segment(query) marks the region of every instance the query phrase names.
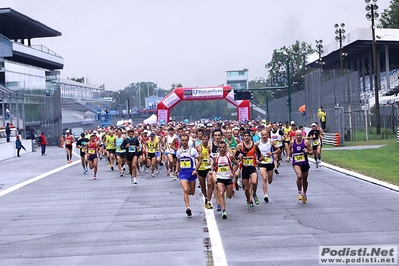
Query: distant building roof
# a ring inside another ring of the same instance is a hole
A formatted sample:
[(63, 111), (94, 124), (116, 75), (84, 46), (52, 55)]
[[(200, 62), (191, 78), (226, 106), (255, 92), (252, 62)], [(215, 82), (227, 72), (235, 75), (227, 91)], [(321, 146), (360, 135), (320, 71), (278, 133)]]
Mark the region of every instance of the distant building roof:
[(40, 22), (18, 12), (10, 8), (0, 8), (0, 33), (8, 38), (12, 40), (23, 39), (29, 39), (47, 37), (51, 37), (62, 36), (61, 32), (55, 30), (47, 26)]
[[(372, 51), (372, 33), (371, 28), (359, 28), (346, 34), (346, 39), (342, 43), (342, 51), (346, 54), (345, 61), (356, 60), (358, 56), (373, 52)], [(375, 30), (377, 50), (382, 50), (386, 44), (389, 46), (389, 50), (392, 55), (399, 54), (399, 29), (392, 29), (378, 28)], [(336, 68), (340, 61), (340, 45), (338, 41), (335, 41), (323, 47), (322, 59), (325, 64), (322, 69), (332, 69)], [(307, 65), (311, 67), (318, 67), (318, 54), (317, 52), (307, 57)]]

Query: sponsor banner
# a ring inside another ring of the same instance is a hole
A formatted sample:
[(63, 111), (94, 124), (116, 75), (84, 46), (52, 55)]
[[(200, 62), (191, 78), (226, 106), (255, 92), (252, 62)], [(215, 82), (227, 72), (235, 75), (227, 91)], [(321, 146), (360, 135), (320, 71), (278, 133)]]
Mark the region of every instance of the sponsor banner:
[(162, 109), (158, 109), (157, 118), (159, 123), (160, 122), (163, 121), (161, 122), (166, 123), (168, 120), (168, 110)]
[(397, 264), (397, 246), (393, 245), (394, 246), (319, 246), (319, 264), (359, 264), (363, 265), (382, 264), (384, 265)]
[(162, 103), (168, 108), (169, 108), (175, 104), (180, 101), (180, 99), (176, 93), (174, 92), (172, 93), (163, 100)]
[(184, 89), (183, 95), (183, 99), (210, 99), (222, 99), (223, 97), (223, 87), (216, 87), (212, 88), (201, 88), (195, 89), (197, 88), (188, 89)]
[(243, 121), (249, 120), (249, 108), (247, 107), (239, 107), (238, 110), (238, 120)]

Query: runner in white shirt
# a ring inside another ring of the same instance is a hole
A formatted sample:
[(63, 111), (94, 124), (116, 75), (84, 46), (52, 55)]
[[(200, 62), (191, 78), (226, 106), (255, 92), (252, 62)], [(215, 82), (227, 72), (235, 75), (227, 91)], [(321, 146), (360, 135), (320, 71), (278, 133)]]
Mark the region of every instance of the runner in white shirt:
[[(219, 141), (218, 146), (218, 155), (214, 159), (213, 165), (212, 167), (214, 178), (217, 182), (219, 197), (222, 213), (221, 217), (224, 219), (227, 219), (226, 204), (224, 193), (226, 192), (227, 197), (230, 199), (232, 196), (233, 191), (232, 182), (233, 177), (235, 172), (238, 168), (239, 162), (233, 157), (235, 156), (227, 151), (227, 145), (225, 141)], [(232, 164), (234, 162), (234, 170)]]
[(261, 152), (263, 159), (259, 161), (258, 167), (260, 172), (262, 176), (262, 186), (264, 194), (264, 201), (268, 203), (269, 199), (267, 194), (268, 188), (268, 184), (271, 184), (273, 180), (274, 158), (274, 155), (280, 153), (280, 148), (276, 145), (274, 141), (270, 139), (267, 130), (263, 130), (261, 133), (261, 138), (258, 145), (259, 149)]

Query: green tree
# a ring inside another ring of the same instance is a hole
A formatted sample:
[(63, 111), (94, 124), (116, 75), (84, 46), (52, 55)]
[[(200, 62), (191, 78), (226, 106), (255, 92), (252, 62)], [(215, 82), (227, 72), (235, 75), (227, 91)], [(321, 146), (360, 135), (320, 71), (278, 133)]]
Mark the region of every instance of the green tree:
[(391, 0), (390, 2), (390, 6), (381, 13), (381, 17), (379, 21), (381, 23), (377, 26), (383, 28), (399, 28), (399, 0)]
[[(291, 85), (294, 92), (303, 89), (303, 75), (307, 72), (306, 65), (306, 57), (309, 55), (314, 53), (315, 51), (309, 43), (296, 41), (295, 44), (288, 47), (284, 46), (282, 48), (273, 50), (272, 57), (271, 61), (265, 65), (268, 70), (268, 77), (266, 81), (267, 86), (287, 86), (287, 64), (289, 64), (289, 67), (291, 79)], [(275, 97), (279, 98), (287, 94), (286, 90), (282, 90), (276, 93)]]

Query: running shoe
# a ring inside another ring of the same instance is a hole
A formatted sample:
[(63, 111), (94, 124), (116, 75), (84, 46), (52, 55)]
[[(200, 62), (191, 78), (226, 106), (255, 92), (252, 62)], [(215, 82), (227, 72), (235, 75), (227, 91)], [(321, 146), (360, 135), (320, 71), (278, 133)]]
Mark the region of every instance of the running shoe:
[(151, 173), (151, 176), (154, 177), (155, 177), (154, 173)]
[(145, 170), (145, 173), (148, 173), (148, 168), (146, 166)]
[(88, 168), (86, 168), (85, 170), (86, 174), (88, 172)]
[(111, 164), (109, 163), (107, 165), (109, 169), (111, 166)]
[(264, 198), (264, 200), (266, 203), (269, 202), (269, 199), (267, 195), (265, 195)]
[(178, 179), (177, 175), (173, 175), (173, 180), (177, 180)]
[(319, 164), (319, 167), (321, 167), (321, 160), (318, 160)]
[(162, 161), (159, 163), (159, 166), (163, 167), (162, 166), (164, 165)]
[(120, 177), (123, 177), (123, 171), (120, 172)]
[(258, 205), (260, 204), (260, 200), (258, 199), (257, 195), (253, 195), (254, 201), (255, 199), (255, 204)]
[(131, 179), (131, 184), (134, 184), (134, 180), (132, 176)]
[(96, 180), (96, 175), (94, 175), (93, 179)]
[(298, 196), (298, 200), (302, 200), (303, 197), (301, 192), (300, 194), (299, 192)]
[(126, 170), (124, 166), (122, 169), (124, 172)]
[(223, 218), (221, 219), (227, 219), (227, 214), (225, 210), (223, 210), (222, 213), (221, 217)]
[(275, 174), (279, 174), (279, 173), (278, 169), (275, 169), (274, 172)]
[(246, 208), (248, 209), (246, 210), (252, 210), (253, 206), (254, 205), (250, 202), (247, 202)]
[(239, 191), (240, 187), (240, 184), (239, 186), (238, 181), (235, 185), (235, 190), (238, 191)]
[(134, 177), (133, 182), (135, 184), (137, 184), (137, 180), (136, 177)]
[(316, 168), (320, 167), (319, 166), (319, 163), (317, 159), (316, 161)]
[(112, 171), (114, 171), (114, 167), (112, 166), (110, 167)]
[(87, 169), (83, 170), (83, 174), (86, 174), (86, 170)]
[(217, 211), (221, 211), (222, 209), (221, 210), (221, 205), (219, 204), (217, 204)]
[(169, 176), (170, 176), (170, 170), (168, 170), (166, 175)]
[(304, 194), (302, 196), (302, 203), (306, 203), (307, 201), (307, 196), (308, 195)]
[(192, 212), (190, 208), (189, 207), (186, 209), (186, 213), (188, 217), (191, 217), (192, 216)]
[(208, 209), (213, 209), (213, 207), (211, 203), (209, 202), (205, 204), (205, 208)]
[(243, 188), (242, 180), (240, 179), (237, 180), (236, 188), (237, 192), (240, 188)]
[(159, 174), (159, 170), (158, 171), (157, 169), (156, 174)]

